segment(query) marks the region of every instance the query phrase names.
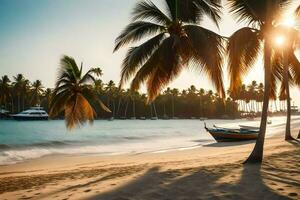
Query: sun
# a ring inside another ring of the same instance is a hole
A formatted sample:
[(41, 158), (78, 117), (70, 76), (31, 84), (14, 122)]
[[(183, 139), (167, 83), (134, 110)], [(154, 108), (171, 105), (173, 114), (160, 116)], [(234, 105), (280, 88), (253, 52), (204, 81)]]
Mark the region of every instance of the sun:
[(276, 36), (274, 40), (275, 44), (278, 46), (283, 46), (285, 42), (286, 41), (284, 36), (278, 35), (280, 36)]

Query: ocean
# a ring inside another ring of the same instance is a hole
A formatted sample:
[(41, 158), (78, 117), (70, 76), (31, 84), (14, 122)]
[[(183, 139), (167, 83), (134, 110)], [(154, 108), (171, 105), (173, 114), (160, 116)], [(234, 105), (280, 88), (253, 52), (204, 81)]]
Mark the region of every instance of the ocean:
[[(0, 121), (0, 165), (5, 165), (20, 162), (53, 154), (93, 154), (110, 155), (132, 153), (130, 154), (143, 153), (154, 153), (166, 151), (194, 148), (207, 144), (214, 143), (214, 139), (205, 131), (203, 121), (196, 120), (116, 120), (112, 121), (102, 120), (97, 120), (91, 125), (87, 124), (80, 128), (68, 131), (63, 120), (35, 121), (22, 121), (4, 120)], [(259, 121), (233, 120), (206, 120), (207, 126), (217, 125), (227, 127), (238, 127), (239, 124), (257, 126), (259, 125)], [(267, 133), (267, 137), (284, 131), (286, 117), (272, 117), (272, 125), (268, 125)], [(292, 117), (292, 128), (299, 127), (300, 117)]]

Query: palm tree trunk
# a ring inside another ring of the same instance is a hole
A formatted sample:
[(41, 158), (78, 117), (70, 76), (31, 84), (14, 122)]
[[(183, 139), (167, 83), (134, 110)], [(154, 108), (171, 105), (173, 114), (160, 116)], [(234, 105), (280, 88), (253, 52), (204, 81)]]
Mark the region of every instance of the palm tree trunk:
[(135, 111), (136, 113), (135, 108), (135, 100), (133, 98), (133, 116), (135, 119), (136, 116), (136, 114)]
[(152, 103), (150, 103), (150, 111), (151, 119), (153, 115), (152, 110)]
[(127, 118), (127, 110), (128, 108), (129, 100), (127, 99), (125, 110), (124, 117)]
[(20, 112), (20, 95), (18, 95), (18, 112)]
[(116, 116), (119, 117), (119, 113), (121, 102), (121, 98), (120, 96), (118, 103), (117, 111), (116, 112)]
[(175, 116), (174, 114), (175, 114), (174, 101), (174, 95), (172, 95), (172, 118), (176, 117)]
[(13, 97), (11, 95), (11, 113), (14, 113), (14, 108)]
[(263, 159), (263, 151), (265, 136), (267, 123), (268, 111), (269, 104), (270, 88), (270, 76), (271, 72), (270, 68), (271, 58), (271, 49), (268, 42), (266, 40), (264, 43), (264, 60), (265, 78), (264, 82), (265, 86), (264, 93), (263, 106), (261, 120), (260, 129), (258, 137), (256, 141), (255, 147), (250, 155), (244, 163), (261, 163)]
[(155, 102), (153, 102), (153, 106), (155, 117), (157, 117), (156, 107), (155, 106)]
[(291, 121), (291, 102), (290, 98), (289, 83), (288, 77), (289, 77), (288, 60), (288, 55), (286, 55), (285, 51), (283, 51), (284, 73), (284, 82), (286, 91), (287, 105), (287, 116), (286, 127), (285, 140), (291, 140), (293, 139), (291, 135), (290, 125)]
[(22, 110), (25, 110), (25, 102), (24, 93), (22, 96)]
[(113, 106), (113, 117), (115, 117), (115, 102), (116, 101), (112, 100)]

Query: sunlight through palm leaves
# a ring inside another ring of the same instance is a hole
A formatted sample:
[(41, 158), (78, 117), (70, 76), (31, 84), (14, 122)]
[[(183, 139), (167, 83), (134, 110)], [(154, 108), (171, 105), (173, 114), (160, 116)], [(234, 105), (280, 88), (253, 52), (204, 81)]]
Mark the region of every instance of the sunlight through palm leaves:
[[(276, 99), (277, 83), (283, 81), (283, 69), (282, 60), (278, 54), (274, 50), (272, 39), (275, 28), (274, 23), (278, 16), (281, 16), (285, 9), (291, 1), (289, 0), (278, 0), (274, 1), (266, 0), (229, 0), (229, 6), (232, 13), (236, 16), (238, 21), (245, 21), (250, 25), (236, 31), (229, 39), (227, 50), (229, 58), (228, 60), (229, 64), (230, 88), (231, 92), (237, 91), (241, 84), (243, 76), (252, 68), (261, 51), (263, 50), (265, 75), (265, 86), (262, 116), (259, 136), (254, 149), (247, 161), (248, 162), (262, 162), (264, 140), (266, 128), (269, 98)], [(291, 75), (289, 80), (297, 82), (300, 74), (296, 72)], [(298, 68), (298, 64), (289, 62), (289, 64), (294, 71)], [(292, 50), (290, 56), (295, 56)]]

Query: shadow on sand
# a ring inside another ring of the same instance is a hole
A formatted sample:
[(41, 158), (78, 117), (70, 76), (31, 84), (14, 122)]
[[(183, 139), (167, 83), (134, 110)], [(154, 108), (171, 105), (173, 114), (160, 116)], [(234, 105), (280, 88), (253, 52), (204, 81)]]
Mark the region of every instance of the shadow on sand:
[(255, 143), (255, 140), (249, 140), (247, 141), (243, 141), (239, 142), (233, 141), (235, 142), (218, 142), (205, 145), (202, 146), (206, 147), (223, 147), (232, 146), (236, 146), (250, 144)]
[(258, 165), (225, 164), (227, 165), (184, 169), (161, 171), (157, 166), (150, 169), (143, 175), (125, 185), (119, 187), (108, 192), (91, 197), (90, 199), (105, 200), (156, 200), (160, 199), (167, 200), (180, 200), (209, 199), (213, 200), (220, 199), (245, 199), (249, 200), (256, 199), (268, 199), (272, 200), (281, 199), (298, 199), (300, 195), (299, 167), (300, 155), (298, 147), (297, 150), (270, 156), (267, 158), (262, 166)]

